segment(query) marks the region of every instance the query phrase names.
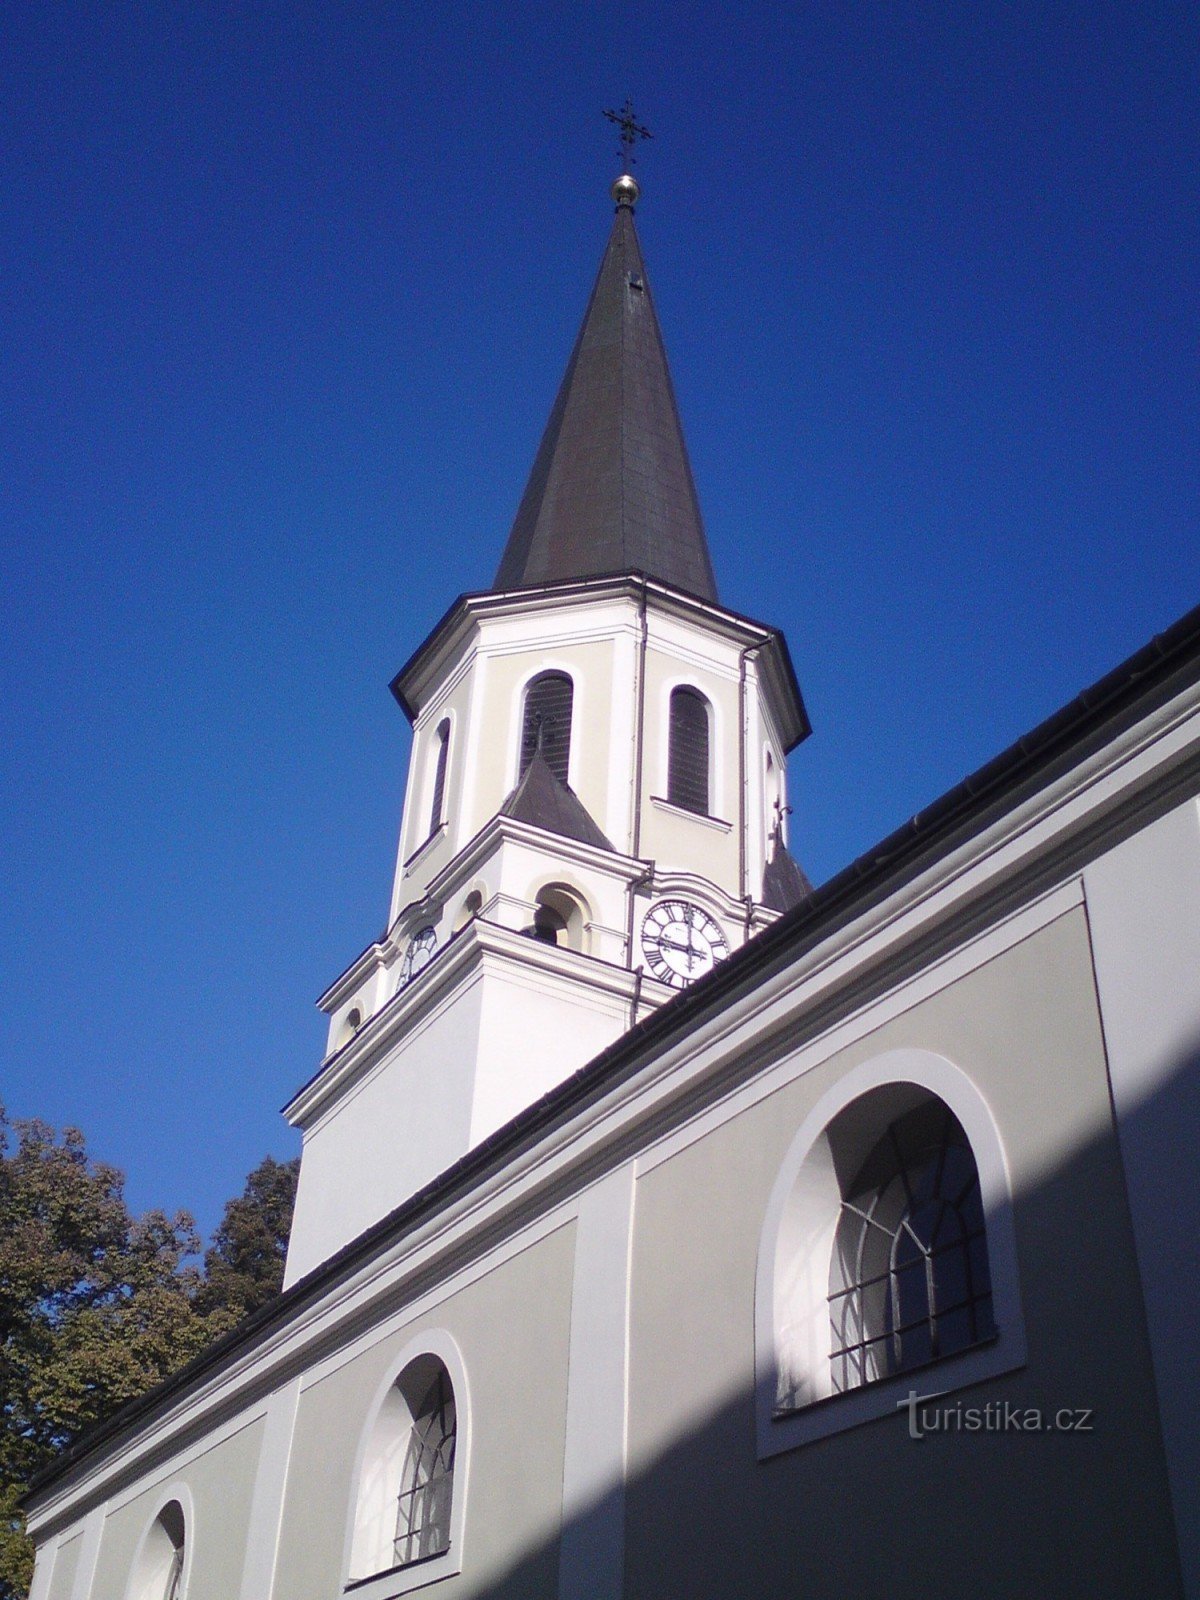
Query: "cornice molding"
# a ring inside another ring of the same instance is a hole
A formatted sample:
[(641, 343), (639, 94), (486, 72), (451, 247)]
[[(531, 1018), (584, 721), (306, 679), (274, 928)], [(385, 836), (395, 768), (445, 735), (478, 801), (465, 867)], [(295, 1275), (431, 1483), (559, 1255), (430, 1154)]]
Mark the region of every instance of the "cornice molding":
[[(570, 984), (631, 1000), (638, 985), (635, 972), (563, 946), (550, 945), (477, 917), (442, 946), (435, 957), (364, 1022), (348, 1042), (324, 1061), (318, 1071), (281, 1110), (291, 1125), (307, 1128), (360, 1079), (369, 1074), (402, 1036), (419, 1025), (425, 1016), (495, 959), (538, 973), (540, 982), (557, 977)], [(658, 984), (665, 998), (674, 992)]]

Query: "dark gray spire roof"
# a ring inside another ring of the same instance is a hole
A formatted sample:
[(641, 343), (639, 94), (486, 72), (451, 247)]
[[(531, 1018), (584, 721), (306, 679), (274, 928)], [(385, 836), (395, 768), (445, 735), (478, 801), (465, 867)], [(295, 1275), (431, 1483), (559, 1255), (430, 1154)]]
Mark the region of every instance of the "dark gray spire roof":
[(497, 573), (494, 588), (504, 590), (627, 571), (641, 572), (708, 601), (718, 600), (714, 576), (660, 332), (636, 234), (631, 204), (621, 203), (588, 306)]
[(786, 848), (777, 832), (774, 837), (772, 856), (764, 870), (762, 897), (764, 905), (776, 911), (785, 912), (798, 905), (814, 893), (812, 885), (798, 863)]
[(519, 783), (501, 805), (500, 814), (562, 836), (610, 851), (614, 848), (574, 792), (557, 778), (544, 758), (539, 745)]

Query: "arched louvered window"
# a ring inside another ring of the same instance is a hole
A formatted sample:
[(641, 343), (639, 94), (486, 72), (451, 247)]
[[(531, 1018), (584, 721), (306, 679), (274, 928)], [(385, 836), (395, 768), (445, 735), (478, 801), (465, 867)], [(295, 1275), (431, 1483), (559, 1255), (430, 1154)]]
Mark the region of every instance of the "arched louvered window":
[(709, 709), (707, 700), (695, 689), (684, 686), (672, 690), (669, 711), (668, 781), (667, 798), (672, 804), (701, 815), (709, 814)]
[(541, 753), (554, 775), (565, 785), (568, 780), (573, 694), (572, 680), (564, 673), (551, 671), (540, 674), (529, 683), (526, 691), (523, 717), (519, 777), (523, 777), (540, 743)]
[(439, 725), (436, 734), (437, 743), (436, 760), (429, 829), (430, 834), (436, 831), (443, 820), (443, 808), (451, 727), (448, 719), (444, 719)]
[(416, 1363), (399, 1381), (403, 1389), (408, 1378), (408, 1400), (412, 1417), (400, 1480), (394, 1548), (395, 1565), (400, 1566), (443, 1553), (449, 1548), (456, 1438), (456, 1415), (454, 1395), (448, 1373), (440, 1362)]
[(834, 1391), (852, 1389), (963, 1351), (995, 1333), (984, 1215), (975, 1161), (961, 1125), (943, 1102), (931, 1100), (891, 1122), (848, 1187), (842, 1201), (830, 1270), (831, 1365)]

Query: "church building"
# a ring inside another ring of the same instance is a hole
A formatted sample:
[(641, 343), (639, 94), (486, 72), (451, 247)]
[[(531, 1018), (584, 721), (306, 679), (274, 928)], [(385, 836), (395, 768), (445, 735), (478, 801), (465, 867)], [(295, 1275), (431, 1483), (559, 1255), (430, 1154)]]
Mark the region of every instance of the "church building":
[(810, 731), (799, 683), (780, 631), (721, 604), (635, 221), (638, 183), (622, 176), (600, 269), (491, 589), (458, 597), (391, 683), (414, 734), (387, 926), (326, 990), (327, 1054), (284, 1109), (304, 1144), (283, 1295), (189, 1365), (80, 1441), (34, 1483), (25, 1503), (38, 1554), (31, 1600), (374, 1600), (436, 1591), (440, 1600), (639, 1600), (928, 1596), (1200, 1597), (1200, 1183), (1200, 610), (816, 890), (789, 849), (786, 759)]

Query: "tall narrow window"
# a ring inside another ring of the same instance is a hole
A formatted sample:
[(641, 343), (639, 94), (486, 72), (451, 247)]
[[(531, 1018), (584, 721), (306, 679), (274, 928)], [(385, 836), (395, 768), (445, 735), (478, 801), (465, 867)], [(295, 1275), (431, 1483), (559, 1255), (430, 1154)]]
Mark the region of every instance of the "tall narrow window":
[(523, 777), (536, 751), (540, 748), (543, 757), (556, 777), (565, 785), (568, 780), (573, 694), (572, 679), (562, 672), (546, 672), (532, 679), (526, 691), (522, 731), (519, 777)]
[(443, 819), (443, 808), (450, 736), (450, 723), (448, 719), (444, 719), (437, 728), (437, 750), (429, 829), (430, 835), (437, 830)]
[(678, 687), (672, 691), (669, 710), (668, 783), (667, 799), (673, 804), (700, 815), (709, 814), (709, 706), (703, 695), (691, 687)]

